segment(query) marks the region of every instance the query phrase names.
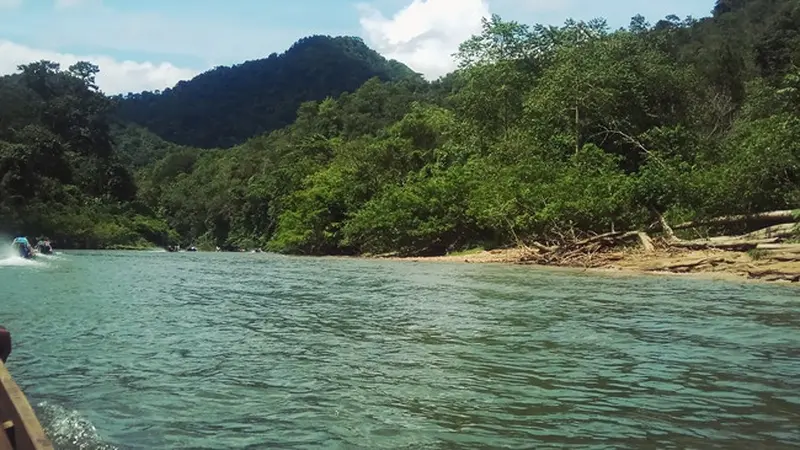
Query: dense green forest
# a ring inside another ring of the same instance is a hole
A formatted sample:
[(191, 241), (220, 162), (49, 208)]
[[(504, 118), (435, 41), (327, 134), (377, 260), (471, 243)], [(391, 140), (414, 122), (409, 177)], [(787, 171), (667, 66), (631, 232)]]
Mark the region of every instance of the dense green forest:
[(20, 74), (0, 78), (0, 231), (11, 234), (24, 234), (33, 237), (48, 236), (62, 247), (118, 247), (163, 244), (177, 237), (164, 220), (158, 219), (155, 213), (137, 199), (137, 188), (132, 171), (116, 153), (110, 125), (114, 104), (108, 97), (99, 92), (94, 82), (98, 67), (86, 62), (80, 62), (64, 70), (56, 63), (42, 61), (20, 66)]
[[(230, 249), (259, 247), (298, 254), (361, 254), (366, 253), (437, 254), (470, 247), (512, 245), (520, 240), (545, 240), (569, 234), (637, 228), (651, 224), (662, 213), (669, 222), (718, 215), (800, 207), (800, 67), (800, 4), (791, 0), (717, 0), (711, 16), (700, 20), (670, 16), (653, 24), (636, 15), (626, 29), (611, 30), (603, 20), (567, 22), (562, 26), (529, 26), (495, 16), (485, 21), (482, 32), (462, 44), (457, 55), (459, 70), (431, 84), (412, 76), (372, 77), (358, 87), (315, 100), (316, 89), (296, 89), (267, 106), (268, 99), (236, 109), (234, 98), (251, 98), (241, 92), (210, 111), (195, 106), (227, 93), (202, 90), (199, 84), (177, 99), (150, 101), (148, 116), (164, 122), (130, 124), (131, 116), (111, 111), (131, 99), (102, 97), (92, 86), (90, 65), (63, 72), (35, 64), (23, 67), (21, 74), (0, 80), (0, 151), (2, 220), (21, 231), (56, 233), (87, 246), (120, 246), (146, 240), (162, 245), (169, 242)], [(158, 134), (179, 143), (220, 146), (262, 129), (267, 131), (231, 148), (199, 149), (163, 141)], [(215, 130), (199, 123), (220, 123), (219, 140), (207, 134), (190, 136), (194, 129)], [(180, 108), (202, 110), (203, 119), (180, 114)], [(308, 58), (306, 71), (323, 70)]]

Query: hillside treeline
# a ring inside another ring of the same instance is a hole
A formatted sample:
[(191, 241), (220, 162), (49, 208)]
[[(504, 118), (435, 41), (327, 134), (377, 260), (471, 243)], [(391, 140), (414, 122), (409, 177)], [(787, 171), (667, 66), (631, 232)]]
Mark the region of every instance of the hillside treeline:
[(496, 17), (486, 21), (482, 33), (463, 43), (457, 56), (461, 69), (431, 85), (372, 80), (351, 94), (303, 104), (293, 125), (229, 150), (211, 152), (187, 151), (172, 153), (142, 174), (141, 197), (160, 212), (185, 240), (227, 247), (264, 246), (276, 251), (307, 254), (368, 253), (435, 254), (471, 246), (496, 246), (530, 238), (543, 239), (576, 232), (597, 232), (646, 226), (663, 214), (671, 221), (800, 206), (800, 72), (793, 63), (799, 55), (800, 7), (794, 2), (750, 1), (731, 5), (719, 1), (714, 16), (700, 21), (670, 17), (651, 25), (636, 16), (628, 29), (611, 31), (603, 21), (569, 22), (560, 27), (528, 26)]

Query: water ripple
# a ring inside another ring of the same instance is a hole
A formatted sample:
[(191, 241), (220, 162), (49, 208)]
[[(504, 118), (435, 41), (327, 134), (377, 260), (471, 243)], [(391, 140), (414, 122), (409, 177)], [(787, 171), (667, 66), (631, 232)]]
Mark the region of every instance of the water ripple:
[[(258, 254), (199, 254), (102, 252), (70, 252), (38, 266), (7, 266), (0, 271), (0, 297), (6, 298), (3, 319), (16, 338), (10, 368), (35, 405), (59, 449), (391, 448), (396, 449), (504, 448), (797, 448), (800, 444), (800, 308), (796, 289), (779, 287), (655, 277), (605, 277), (565, 271), (507, 267), (366, 261), (337, 258), (297, 258)], [(18, 290), (19, 281), (35, 283), (36, 289)]]

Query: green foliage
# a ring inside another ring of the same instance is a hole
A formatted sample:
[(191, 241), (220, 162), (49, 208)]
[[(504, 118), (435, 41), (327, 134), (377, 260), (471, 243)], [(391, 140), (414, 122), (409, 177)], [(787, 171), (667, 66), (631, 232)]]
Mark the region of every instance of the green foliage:
[(7, 233), (49, 236), (58, 247), (86, 247), (90, 248), (143, 246), (158, 244), (165, 245), (174, 235), (164, 222), (151, 213), (137, 214), (130, 206), (138, 194), (137, 186), (129, 168), (115, 156), (109, 123), (113, 103), (97, 90), (94, 80), (98, 67), (86, 62), (78, 62), (63, 72), (57, 63), (41, 61), (19, 67), (20, 74), (0, 78), (0, 154), (0, 228)]
[(367, 253), (382, 253), (393, 251), (408, 255), (422, 255), (439, 254), (467, 243), (466, 239), (474, 232), (474, 222), (466, 213), (466, 181), (460, 170), (454, 168), (447, 171), (425, 170), (413, 175), (402, 185), (393, 185), (364, 205), (345, 226), (344, 231), (349, 242)]
[[(440, 254), (473, 246), (512, 244), (518, 239), (557, 239), (568, 233), (601, 232), (649, 225), (660, 212), (670, 220), (798, 206), (798, 189), (798, 72), (789, 65), (778, 65), (766, 78), (759, 75), (758, 47), (789, 55), (800, 46), (784, 36), (772, 47), (763, 45), (770, 21), (780, 22), (789, 2), (719, 3), (716, 18), (699, 21), (670, 16), (652, 26), (641, 16), (634, 17), (628, 30), (610, 31), (604, 21), (568, 22), (561, 27), (528, 26), (494, 16), (484, 21), (482, 32), (462, 44), (457, 55), (460, 70), (434, 83), (369, 81), (356, 91), (301, 104), (292, 126), (251, 140), (230, 151), (210, 153), (200, 159), (178, 150), (152, 166), (141, 182), (150, 205), (161, 210), (185, 240), (208, 236), (216, 246), (266, 245), (273, 251), (308, 254), (361, 253)], [(745, 35), (727, 39), (736, 27), (749, 31)]]
[(287, 209), (279, 216), (278, 227), (269, 248), (287, 252), (307, 254), (339, 253), (342, 237), (341, 228), (349, 196), (355, 193), (349, 189), (352, 185), (349, 181), (353, 175), (343, 168), (335, 166), (331, 166), (308, 177), (304, 184), (305, 188), (291, 194), (287, 203)]
[(120, 162), (133, 169), (138, 170), (166, 157), (178, 153), (194, 152), (194, 148), (181, 146), (165, 141), (145, 128), (132, 124), (126, 124), (112, 123), (111, 128), (116, 154)]
[(748, 251), (747, 252), (748, 256), (753, 260), (759, 260), (764, 258), (765, 257), (769, 256), (769, 251), (764, 249), (752, 249)]
[(776, 115), (768, 118), (738, 123), (725, 143), (724, 161), (715, 169), (717, 184), (716, 211), (746, 213), (790, 207), (800, 205), (800, 117), (791, 115)]

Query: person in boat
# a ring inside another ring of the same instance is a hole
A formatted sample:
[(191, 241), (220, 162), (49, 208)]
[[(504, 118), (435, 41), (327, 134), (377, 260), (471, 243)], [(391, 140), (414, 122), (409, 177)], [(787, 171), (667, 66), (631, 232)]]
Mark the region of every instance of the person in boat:
[(34, 254), (33, 249), (29, 242), (27, 238), (23, 236), (24, 237), (18, 237), (13, 240), (12, 246), (16, 248), (20, 256), (27, 259), (32, 258)]
[(11, 335), (9, 331), (4, 327), (0, 325), (0, 361), (5, 363), (12, 350), (12, 344)]
[(44, 240), (40, 240), (37, 242), (37, 246), (36, 246), (39, 253), (44, 254), (48, 254), (46, 255), (52, 254), (53, 251), (52, 246), (49, 240), (50, 239), (45, 238)]

